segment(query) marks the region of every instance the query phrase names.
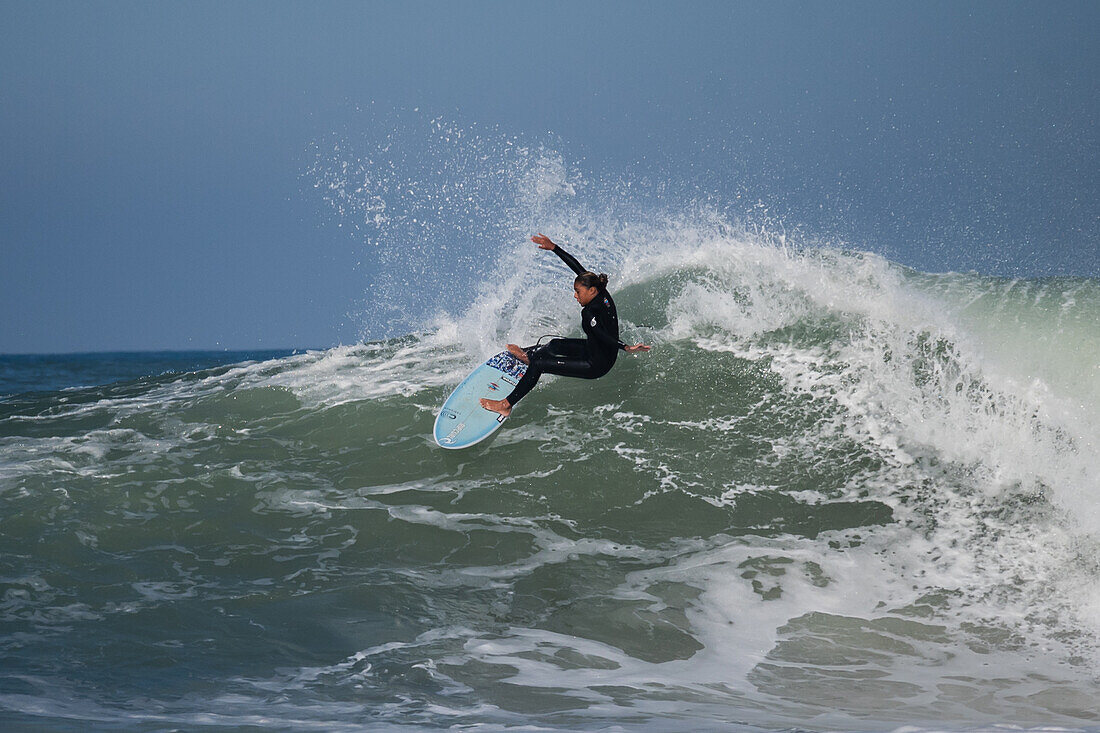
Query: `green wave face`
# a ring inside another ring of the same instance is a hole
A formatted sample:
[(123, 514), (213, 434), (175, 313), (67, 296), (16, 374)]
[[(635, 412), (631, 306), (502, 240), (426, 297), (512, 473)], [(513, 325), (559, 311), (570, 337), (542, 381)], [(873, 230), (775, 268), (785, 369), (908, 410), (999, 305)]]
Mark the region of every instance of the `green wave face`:
[(1098, 293), (1095, 281), (1008, 281), (911, 273), (873, 256), (726, 242), (699, 243), (674, 259), (624, 265), (616, 294), (626, 336), (655, 344), (648, 356), (626, 357), (600, 381), (545, 379), (488, 445), (457, 452), (440, 450), (430, 438), (435, 411), (463, 374), (503, 343), (578, 331), (565, 288), (548, 276), (521, 292), (502, 289), (428, 332), (406, 338), (77, 390), (17, 395), (0, 402), (0, 595), (3, 620), (0, 719), (26, 726), (357, 728), (531, 725), (567, 729), (894, 729), (900, 725), (968, 727), (996, 723), (1097, 728), (1098, 510)]

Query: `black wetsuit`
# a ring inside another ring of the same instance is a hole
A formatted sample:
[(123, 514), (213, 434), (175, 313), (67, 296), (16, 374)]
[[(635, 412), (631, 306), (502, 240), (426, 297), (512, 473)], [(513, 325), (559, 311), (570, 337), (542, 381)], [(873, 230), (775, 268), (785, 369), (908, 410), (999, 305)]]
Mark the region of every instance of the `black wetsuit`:
[[(593, 300), (582, 309), (582, 327), (587, 338), (583, 339), (554, 338), (545, 345), (525, 348), (529, 361), (526, 373), (506, 399), (512, 407), (532, 389), (543, 373), (594, 380), (608, 373), (614, 364), (620, 349), (625, 349), (625, 345), (619, 339), (619, 329), (615, 304), (607, 291), (601, 288)], [(558, 246), (552, 250), (579, 276), (587, 270), (574, 258)]]

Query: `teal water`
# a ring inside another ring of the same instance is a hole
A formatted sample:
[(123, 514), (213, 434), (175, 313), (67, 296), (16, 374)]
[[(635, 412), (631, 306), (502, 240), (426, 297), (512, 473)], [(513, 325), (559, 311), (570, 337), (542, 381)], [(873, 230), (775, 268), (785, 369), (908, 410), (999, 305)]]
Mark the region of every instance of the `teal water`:
[(149, 360), (148, 375), (95, 386), (9, 394), (0, 401), (0, 720), (7, 729), (155, 730), (213, 728), (342, 729), (819, 730), (971, 729), (995, 724), (1099, 730), (1100, 534), (1100, 284), (1088, 279), (1017, 281), (911, 272), (872, 255), (784, 247), (730, 234), (699, 237), (659, 260), (629, 259), (613, 284), (626, 336), (655, 344), (650, 355), (625, 359), (601, 381), (544, 380), (488, 446), (442, 451), (430, 439), (435, 410), (467, 371), (504, 342), (578, 330), (560, 272), (526, 269), (524, 298), (504, 287), (419, 333), (391, 340), (164, 373)]

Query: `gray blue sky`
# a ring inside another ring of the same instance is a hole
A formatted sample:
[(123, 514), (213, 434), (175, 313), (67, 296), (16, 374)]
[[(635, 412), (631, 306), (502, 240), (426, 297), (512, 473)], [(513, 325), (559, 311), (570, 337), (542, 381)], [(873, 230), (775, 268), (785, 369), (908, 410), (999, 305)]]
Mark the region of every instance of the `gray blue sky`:
[(550, 134), (564, 157), (598, 174), (641, 167), (720, 197), (737, 192), (767, 203), (791, 225), (877, 251), (922, 270), (971, 269), (999, 275), (1100, 275), (1100, 43), (1100, 4), (1093, 2), (841, 2), (294, 2), (0, 2), (0, 353), (162, 349), (316, 347), (355, 340), (362, 325), (346, 316), (370, 291), (362, 244), (334, 226), (302, 177), (311, 162), (310, 144), (364, 123), (356, 109), (413, 110), (538, 141)]

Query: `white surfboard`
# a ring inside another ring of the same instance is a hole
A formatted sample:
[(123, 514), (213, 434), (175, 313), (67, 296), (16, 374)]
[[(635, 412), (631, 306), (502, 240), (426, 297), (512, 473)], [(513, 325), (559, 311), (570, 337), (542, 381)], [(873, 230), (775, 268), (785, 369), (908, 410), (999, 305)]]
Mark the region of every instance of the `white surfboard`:
[(500, 428), (506, 418), (481, 406), (479, 400), (483, 398), (498, 400), (507, 396), (526, 372), (526, 365), (507, 352), (501, 352), (477, 367), (452, 393), (444, 403), (437, 417), (434, 428), (434, 438), (439, 446), (449, 449), (458, 449), (471, 446), (487, 438)]

